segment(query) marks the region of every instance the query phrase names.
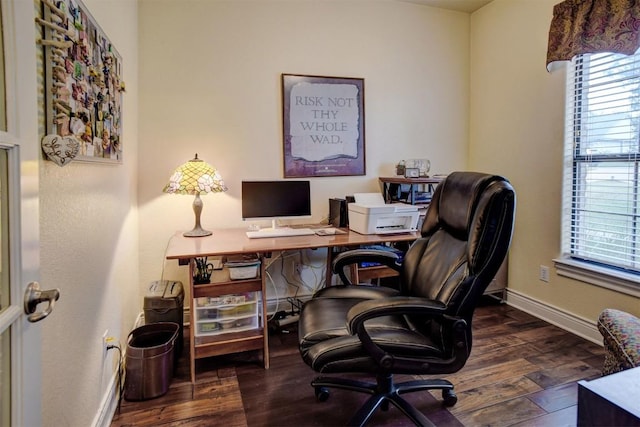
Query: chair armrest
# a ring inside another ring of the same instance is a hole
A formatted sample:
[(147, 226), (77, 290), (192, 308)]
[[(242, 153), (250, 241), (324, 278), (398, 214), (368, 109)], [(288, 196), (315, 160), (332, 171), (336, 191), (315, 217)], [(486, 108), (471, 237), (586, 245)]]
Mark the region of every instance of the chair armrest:
[(401, 267), (398, 263), (399, 258), (395, 253), (383, 250), (367, 249), (355, 249), (340, 253), (333, 261), (332, 266), (332, 271), (336, 274), (338, 274), (343, 283), (350, 286), (352, 284), (344, 272), (345, 267), (361, 262), (375, 262), (391, 268), (399, 272)]
[(352, 307), (347, 314), (347, 326), (349, 331), (354, 335), (362, 327), (364, 322), (372, 318), (390, 315), (418, 315), (438, 317), (444, 315), (446, 307), (444, 303), (437, 301), (424, 298), (414, 297), (392, 297), (386, 298), (367, 300), (359, 303)]
[[(442, 302), (416, 297), (393, 297), (387, 298), (363, 301), (352, 307), (347, 314), (347, 326), (350, 333), (358, 336), (365, 350), (382, 369), (392, 371), (395, 366), (419, 366), (424, 370), (429, 365), (436, 365), (451, 366), (455, 364), (461, 368), (465, 363), (471, 348), (471, 344), (467, 337), (468, 325), (465, 320), (445, 314), (446, 307)], [(452, 352), (449, 359), (440, 361), (430, 360), (427, 364), (426, 360), (415, 360), (410, 357), (389, 354), (374, 342), (365, 327), (365, 321), (372, 318), (396, 314), (397, 315), (415, 314), (432, 317), (450, 323), (452, 334), (451, 340), (454, 344), (451, 349)]]

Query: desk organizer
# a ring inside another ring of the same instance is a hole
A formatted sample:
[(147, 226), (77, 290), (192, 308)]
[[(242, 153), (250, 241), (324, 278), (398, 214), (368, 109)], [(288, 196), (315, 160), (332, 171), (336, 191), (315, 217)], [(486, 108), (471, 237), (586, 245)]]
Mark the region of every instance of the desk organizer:
[(224, 295), (217, 297), (203, 297), (195, 299), (195, 317), (196, 321), (195, 336), (215, 335), (232, 332), (238, 332), (251, 329), (256, 329), (259, 325), (259, 301), (257, 292), (248, 292), (250, 293)]

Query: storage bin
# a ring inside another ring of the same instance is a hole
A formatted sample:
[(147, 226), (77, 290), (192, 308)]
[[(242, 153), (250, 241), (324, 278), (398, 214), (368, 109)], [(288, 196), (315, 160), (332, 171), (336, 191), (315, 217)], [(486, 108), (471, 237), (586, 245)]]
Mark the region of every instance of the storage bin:
[(213, 332), (218, 331), (221, 327), (219, 322), (215, 321), (213, 322), (208, 322), (198, 323), (198, 333), (204, 334)]
[(200, 311), (201, 315), (200, 317), (204, 319), (215, 319), (219, 317), (218, 309), (214, 308), (207, 308), (207, 309)]
[(196, 299), (196, 303), (198, 307), (206, 307), (217, 306), (222, 304), (222, 299), (218, 297), (200, 297)]
[(222, 329), (229, 329), (235, 327), (236, 323), (236, 320), (234, 319), (227, 319), (225, 320), (219, 320), (218, 324), (219, 323)]
[(252, 314), (255, 310), (255, 303), (251, 302), (253, 303), (249, 303), (238, 305), (236, 308), (236, 315), (240, 316), (248, 314)]
[(231, 317), (236, 315), (237, 311), (236, 307), (234, 306), (228, 306), (226, 307), (222, 307), (218, 308), (218, 317), (221, 318), (226, 318)]
[(174, 346), (178, 336), (179, 324), (171, 322), (160, 322), (141, 326), (135, 329), (128, 335), (126, 357), (125, 400), (145, 400), (164, 395), (168, 390), (173, 376), (174, 364)]
[(233, 265), (227, 264), (229, 271), (230, 279), (235, 280), (239, 280), (252, 279), (257, 277), (258, 273), (258, 269), (260, 265), (260, 260), (252, 263), (246, 263), (243, 265)]
[(250, 326), (252, 324), (253, 320), (251, 317), (237, 319), (234, 326), (239, 328), (242, 327)]

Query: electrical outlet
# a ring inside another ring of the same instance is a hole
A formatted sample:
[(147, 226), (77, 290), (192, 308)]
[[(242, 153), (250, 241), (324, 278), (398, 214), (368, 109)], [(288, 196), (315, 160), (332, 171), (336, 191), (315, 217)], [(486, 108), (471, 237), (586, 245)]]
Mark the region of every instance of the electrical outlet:
[(549, 268), (548, 266), (540, 265), (539, 274), (539, 278), (540, 280), (548, 283), (549, 281)]
[(101, 342), (102, 348), (102, 358), (103, 362), (106, 360), (108, 351), (109, 341), (110, 337), (109, 336), (109, 331), (107, 328), (103, 333)]

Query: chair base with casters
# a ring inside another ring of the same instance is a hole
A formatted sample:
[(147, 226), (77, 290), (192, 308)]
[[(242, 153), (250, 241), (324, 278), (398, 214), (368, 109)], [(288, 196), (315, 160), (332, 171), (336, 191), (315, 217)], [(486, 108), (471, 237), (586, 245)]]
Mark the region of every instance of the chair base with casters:
[[(470, 172), (457, 172), (451, 174), (436, 188), (418, 239), (411, 245), (400, 264), (395, 255), (381, 251), (357, 250), (343, 252), (334, 259), (332, 269), (344, 284), (319, 290), (302, 308), (298, 325), (299, 348), (303, 361), (321, 375), (311, 382), (318, 400), (323, 401), (329, 397), (329, 387), (368, 394), (369, 398), (350, 420), (349, 425), (364, 426), (378, 409), (385, 411), (394, 406), (418, 426), (433, 426), (428, 418), (401, 395), (440, 389), (444, 406), (453, 406), (457, 402), (452, 383), (444, 379), (423, 379), (396, 383), (392, 375), (447, 375), (461, 370), (471, 353), (473, 311), (504, 260), (511, 240), (515, 211), (515, 192), (507, 180), (499, 176)], [(365, 260), (373, 260), (399, 272), (398, 288), (351, 284), (345, 272), (347, 267)], [(366, 374), (377, 380), (369, 383), (351, 378), (340, 378), (338, 374)]]
[(422, 426), (434, 426), (421, 412), (400, 396), (402, 394), (420, 391), (437, 390), (442, 390), (443, 406), (451, 407), (457, 403), (457, 397), (453, 390), (453, 383), (443, 379), (423, 380), (417, 380), (395, 383), (391, 374), (377, 376), (377, 383), (373, 383), (336, 377), (317, 377), (311, 383), (315, 390), (316, 399), (324, 403), (329, 397), (329, 388), (334, 388), (370, 394), (371, 396), (346, 425), (351, 426), (364, 426), (378, 408), (386, 411), (391, 403), (416, 424)]

